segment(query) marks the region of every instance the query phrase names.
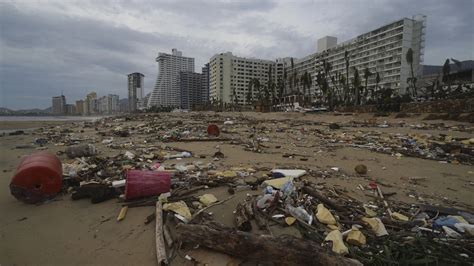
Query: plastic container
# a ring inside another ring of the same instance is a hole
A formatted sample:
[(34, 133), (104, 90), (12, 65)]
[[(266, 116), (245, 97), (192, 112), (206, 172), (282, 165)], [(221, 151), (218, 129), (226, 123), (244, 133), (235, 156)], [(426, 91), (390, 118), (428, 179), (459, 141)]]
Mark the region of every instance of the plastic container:
[(22, 159), (13, 176), (10, 185), (10, 190), (12, 195), (19, 200), (31, 204), (52, 198), (58, 194), (61, 190), (62, 182), (62, 166), (61, 162), (57, 156), (48, 152), (38, 152), (27, 156)]
[(218, 126), (214, 124), (210, 124), (207, 129), (207, 132), (209, 136), (213, 136), (218, 137), (220, 135), (220, 131)]
[(171, 173), (164, 171), (153, 171), (133, 170), (129, 170), (126, 175), (125, 196), (126, 200), (152, 196), (158, 196), (159, 194), (169, 192), (171, 188)]

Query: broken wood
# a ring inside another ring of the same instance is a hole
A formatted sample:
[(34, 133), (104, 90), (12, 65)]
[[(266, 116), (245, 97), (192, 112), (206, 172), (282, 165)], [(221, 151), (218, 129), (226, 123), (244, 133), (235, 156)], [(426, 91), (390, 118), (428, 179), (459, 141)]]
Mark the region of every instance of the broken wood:
[(155, 214), (156, 220), (155, 236), (156, 246), (156, 253), (158, 265), (166, 265), (168, 264), (165, 246), (164, 240), (163, 229), (163, 215), (162, 204), (159, 200), (156, 203), (156, 216)]
[(245, 202), (243, 203), (238, 203), (235, 214), (235, 218), (234, 221), (237, 228), (238, 229), (242, 231), (246, 231), (247, 232), (252, 230), (251, 220), (252, 218), (247, 212), (246, 208), (246, 204)]
[(216, 229), (204, 225), (186, 224), (178, 224), (176, 230), (178, 238), (183, 242), (195, 244), (237, 257), (260, 262), (273, 262), (282, 265), (313, 265), (317, 264), (324, 265), (363, 265), (356, 260), (345, 258), (326, 250), (317, 243), (312, 241), (301, 239), (288, 235), (276, 237), (265, 235), (258, 235), (227, 228)]
[(344, 207), (340, 206), (336, 203), (320, 193), (316, 190), (315, 190), (308, 186), (304, 186), (303, 189), (304, 192), (312, 196), (320, 201), (325, 204), (332, 209), (343, 212), (347, 210)]

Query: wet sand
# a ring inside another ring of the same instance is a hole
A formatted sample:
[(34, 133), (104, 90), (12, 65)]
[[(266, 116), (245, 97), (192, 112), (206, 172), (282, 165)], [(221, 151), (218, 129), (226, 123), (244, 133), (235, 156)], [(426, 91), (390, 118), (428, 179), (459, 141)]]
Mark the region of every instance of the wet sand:
[[(130, 208), (125, 220), (117, 223), (116, 218), (121, 206), (115, 199), (98, 204), (91, 204), (88, 200), (70, 201), (70, 195), (59, 196), (54, 200), (37, 206), (21, 203), (11, 196), (8, 185), (21, 156), (31, 153), (35, 149), (15, 149), (15, 145), (29, 143), (39, 136), (33, 132), (26, 135), (0, 137), (0, 211), (0, 265), (81, 265), (85, 264), (100, 265), (156, 265), (154, 223), (144, 225), (144, 218), (155, 211), (153, 207)], [(241, 145), (215, 142), (167, 143), (167, 145), (188, 150), (197, 155), (206, 155), (206, 159), (188, 158), (179, 162), (196, 161), (211, 162), (217, 145), (226, 157), (216, 163), (221, 170), (236, 166), (257, 167), (296, 167), (311, 170), (328, 170), (337, 166), (343, 175), (325, 178), (305, 177), (316, 183), (336, 186), (356, 198), (365, 201), (372, 200), (365, 193), (357, 188), (358, 184), (367, 185), (372, 179), (382, 184), (384, 193), (397, 192), (389, 199), (394, 202), (419, 203), (419, 197), (432, 204), (439, 204), (453, 207), (457, 206), (474, 210), (473, 188), (474, 170), (472, 166), (456, 164), (444, 164), (437, 161), (411, 157), (397, 157), (360, 148), (347, 147), (330, 149), (314, 145), (318, 140), (311, 134), (302, 134), (303, 140), (288, 134), (278, 134), (269, 132), (266, 153), (257, 153), (244, 150)], [(361, 121), (372, 118), (371, 114), (343, 116), (329, 114), (268, 113), (218, 113), (216, 118), (236, 117), (247, 116), (256, 118), (258, 127), (288, 127), (288, 121), (298, 122), (297, 130), (327, 129), (327, 126), (314, 125), (314, 123)], [(373, 128), (360, 128), (344, 127), (335, 131), (340, 133), (353, 134), (370, 130), (378, 130), (381, 134), (396, 133), (445, 134), (457, 137), (473, 137), (472, 131), (462, 132), (454, 130), (419, 130), (405, 127)], [(79, 135), (87, 136), (96, 145), (103, 155), (115, 155), (125, 150), (116, 150), (105, 147), (94, 128), (82, 128), (81, 122), (30, 123), (30, 127), (54, 127), (60, 125), (64, 128), (69, 128)], [(241, 191), (236, 197), (226, 203), (209, 209), (217, 221), (232, 226), (235, 207), (245, 197), (246, 193), (257, 194), (261, 191)], [(227, 256), (199, 249), (187, 252), (201, 262), (211, 265), (223, 265), (238, 261)], [(415, 124), (420, 123), (473, 126), (469, 124), (450, 121), (421, 121), (420, 117), (397, 119), (393, 117), (381, 117), (378, 121), (397, 122), (402, 121)], [(162, 114), (163, 123), (181, 120), (185, 123), (202, 123), (194, 119), (187, 120), (190, 114)], [(229, 196), (225, 187), (202, 190), (195, 194), (213, 193), (221, 201)], [(354, 166), (361, 163), (366, 164), (369, 170), (367, 177), (356, 176)], [(299, 235), (298, 231), (289, 227), (283, 230), (277, 226), (271, 230), (276, 235), (284, 233)], [(284, 152), (305, 155), (309, 160), (301, 162), (299, 155), (292, 158), (283, 157)], [(405, 178), (414, 176), (427, 178), (417, 184), (408, 183)], [(141, 144), (148, 137), (137, 134), (128, 140)], [(2, 127), (27, 128), (29, 124), (12, 122)], [(47, 143), (48, 150), (52, 152), (64, 150), (64, 146), (56, 146), (52, 143)], [(178, 256), (173, 262), (174, 265), (194, 265)], [(113, 126), (123, 123), (138, 125), (143, 121), (116, 122)], [(226, 134), (245, 137), (247, 133)], [(69, 161), (63, 154), (60, 158), (64, 161)], [(173, 159), (166, 164), (177, 163)]]

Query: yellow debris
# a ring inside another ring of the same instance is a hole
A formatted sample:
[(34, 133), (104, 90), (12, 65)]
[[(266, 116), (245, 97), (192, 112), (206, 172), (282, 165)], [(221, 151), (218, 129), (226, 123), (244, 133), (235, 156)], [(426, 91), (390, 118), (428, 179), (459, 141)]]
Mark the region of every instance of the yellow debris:
[(125, 207), (122, 207), (117, 218), (117, 221), (121, 221), (125, 218), (128, 208), (128, 206), (123, 206)]
[(327, 208), (325, 208), (323, 204), (318, 204), (317, 209), (316, 218), (317, 216), (318, 221), (324, 224), (330, 225), (334, 225), (336, 224), (336, 220), (334, 217)]
[(199, 197), (199, 201), (206, 206), (207, 206), (215, 202), (217, 202), (217, 198), (212, 194), (205, 194)]
[(286, 224), (290, 226), (296, 221), (296, 218), (292, 217), (286, 217), (285, 220)]
[(354, 227), (353, 227), (351, 231), (348, 234), (346, 240), (346, 242), (352, 245), (361, 246), (365, 245), (366, 243), (366, 238), (364, 235), (358, 228)]
[(388, 235), (388, 233), (385, 228), (384, 224), (382, 222), (379, 218), (370, 218), (364, 217), (363, 216), (362, 221), (366, 223), (370, 226), (373, 231), (377, 236), (381, 236)]
[(404, 221), (409, 221), (409, 217), (406, 216), (402, 214), (397, 212), (393, 212), (391, 215), (391, 217), (397, 220)]
[(163, 210), (168, 211), (173, 211), (173, 212), (182, 216), (187, 220), (189, 221), (192, 217), (192, 216), (189, 209), (184, 201), (177, 201), (179, 202), (167, 203), (163, 205)]
[(340, 231), (336, 230), (332, 231), (326, 236), (326, 237), (324, 241), (331, 241), (332, 243), (332, 251), (338, 254), (347, 254), (349, 253), (348, 249), (345, 245), (343, 241), (342, 235)]

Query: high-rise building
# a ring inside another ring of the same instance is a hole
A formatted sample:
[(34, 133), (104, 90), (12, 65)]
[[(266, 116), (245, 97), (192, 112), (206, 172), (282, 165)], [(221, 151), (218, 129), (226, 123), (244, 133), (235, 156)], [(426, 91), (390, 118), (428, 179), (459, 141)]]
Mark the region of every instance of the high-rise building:
[(140, 73), (136, 72), (128, 75), (128, 88), (129, 112), (133, 112), (140, 108), (139, 104), (142, 100), (144, 96), (144, 75)]
[(84, 100), (78, 100), (74, 103), (76, 103), (76, 113), (79, 115), (84, 115)]
[(110, 95), (103, 96), (98, 99), (98, 109), (99, 113), (104, 114), (111, 114), (115, 113), (119, 111), (119, 97), (118, 95), (108, 94)]
[(52, 97), (52, 108), (53, 114), (59, 114), (57, 115), (65, 114), (66, 112), (66, 99), (64, 95), (60, 95), (62, 96), (56, 96)]
[[(247, 104), (247, 95), (249, 82), (253, 79), (258, 79), (260, 84), (266, 85), (270, 78), (275, 83), (282, 77), (276, 74), (282, 72), (283, 63), (269, 60), (246, 58), (235, 56), (230, 52), (214, 55), (210, 60), (210, 99), (224, 103), (230, 103)], [(252, 89), (252, 100), (256, 100), (258, 92)]]
[(90, 92), (92, 93), (87, 94), (86, 98), (84, 101), (84, 114), (87, 115), (91, 115), (96, 114), (98, 113), (97, 94), (94, 92)]
[(72, 115), (76, 114), (76, 109), (74, 104), (66, 104), (65, 107), (66, 112), (64, 112), (68, 115)]
[(181, 99), (179, 83), (179, 74), (181, 71), (194, 72), (194, 58), (186, 57), (182, 56), (182, 53), (176, 49), (172, 49), (172, 54), (160, 53), (156, 59), (158, 63), (158, 74), (154, 89), (148, 101), (148, 107), (156, 106), (167, 107), (180, 107), (181, 103)]
[(202, 80), (203, 78), (202, 85), (202, 90), (203, 88), (202, 97), (202, 103), (205, 103), (209, 101), (210, 95), (210, 79), (209, 62), (202, 67)]
[(203, 86), (203, 74), (192, 72), (187, 72), (183, 71), (179, 73), (179, 77), (180, 95), (181, 99), (180, 108), (183, 109), (191, 109), (198, 105), (202, 105), (204, 103), (203, 99), (205, 98), (205, 90)]
[[(329, 76), (346, 75), (346, 62), (345, 55), (347, 51), (349, 63), (349, 82), (353, 77), (355, 67), (362, 78), (366, 67), (372, 74), (368, 80), (368, 90), (375, 89), (376, 72), (380, 78), (379, 87), (388, 87), (396, 90), (400, 94), (404, 94), (408, 86), (407, 80), (411, 75), (410, 65), (405, 58), (409, 47), (413, 52), (413, 67), (415, 75), (419, 76), (421, 72), (421, 64), (423, 60), (426, 22), (426, 15), (418, 15), (411, 18), (405, 18), (380, 27), (337, 45), (337, 38), (328, 36), (317, 41), (317, 52), (300, 59), (295, 59), (293, 68), (287, 65), (288, 77), (295, 73), (298, 78), (307, 71), (313, 79), (310, 95), (322, 95), (316, 81), (317, 73), (323, 71), (322, 65), (324, 60), (331, 65)], [(295, 90), (301, 91), (301, 84), (297, 84)], [(331, 88), (336, 88), (335, 84), (329, 81)]]

